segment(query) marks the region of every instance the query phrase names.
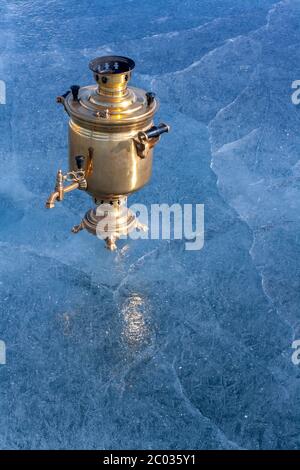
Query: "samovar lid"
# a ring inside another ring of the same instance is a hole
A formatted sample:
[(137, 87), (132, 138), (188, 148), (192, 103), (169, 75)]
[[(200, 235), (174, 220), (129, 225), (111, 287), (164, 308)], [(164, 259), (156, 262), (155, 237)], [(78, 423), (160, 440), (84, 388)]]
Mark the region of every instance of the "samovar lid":
[(141, 122), (150, 120), (158, 108), (158, 101), (155, 99), (154, 94), (135, 87), (128, 87), (128, 83), (131, 77), (131, 73), (135, 66), (135, 62), (129, 58), (121, 56), (105, 56), (93, 59), (89, 64), (89, 67), (92, 71), (97, 85), (93, 85), (81, 87), (75, 87), (76, 91), (76, 95), (69, 94), (65, 100), (65, 107), (69, 115), (85, 127), (92, 128), (122, 127), (127, 126), (131, 128), (137, 126)]

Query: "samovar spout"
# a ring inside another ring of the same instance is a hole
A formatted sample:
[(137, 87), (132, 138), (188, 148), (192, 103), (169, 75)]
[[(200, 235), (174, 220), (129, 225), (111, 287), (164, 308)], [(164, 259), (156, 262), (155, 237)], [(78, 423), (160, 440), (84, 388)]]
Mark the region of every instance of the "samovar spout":
[[(60, 169), (57, 173), (56, 180), (55, 191), (51, 193), (46, 203), (46, 208), (51, 209), (55, 207), (56, 201), (62, 201), (65, 194), (72, 191), (76, 189), (87, 190), (87, 182), (85, 176), (85, 170), (81, 169), (84, 162), (84, 156), (77, 156), (76, 159), (77, 163), (78, 171), (68, 172), (65, 176)], [(71, 181), (71, 184), (65, 186), (64, 181)]]
[(60, 192), (56, 191), (52, 193), (51, 193), (46, 203), (46, 208), (51, 209), (55, 207), (55, 204), (57, 200), (59, 197), (59, 193)]

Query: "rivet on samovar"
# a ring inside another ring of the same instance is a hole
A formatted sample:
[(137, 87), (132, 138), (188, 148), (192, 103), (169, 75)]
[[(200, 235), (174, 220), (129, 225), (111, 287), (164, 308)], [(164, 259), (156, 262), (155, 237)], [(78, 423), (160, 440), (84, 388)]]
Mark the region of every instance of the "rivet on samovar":
[(73, 85), (65, 94), (58, 97), (57, 102), (62, 104), (69, 116), (69, 171), (65, 175), (60, 169), (57, 174), (55, 190), (47, 200), (46, 208), (54, 208), (56, 201), (62, 201), (66, 193), (76, 189), (87, 191), (94, 199), (95, 207), (89, 210), (79, 224), (71, 230), (76, 233), (83, 229), (105, 240), (107, 248), (116, 250), (116, 240), (136, 229), (147, 229), (138, 220), (134, 213), (127, 208), (127, 197), (147, 184), (150, 179), (152, 171), (153, 149), (162, 134), (169, 131), (169, 126), (163, 123), (154, 126), (153, 118), (158, 109), (159, 103), (154, 93), (127, 86), (136, 63), (131, 59), (119, 56), (107, 56), (93, 59), (89, 65), (94, 75), (96, 85), (84, 86)]

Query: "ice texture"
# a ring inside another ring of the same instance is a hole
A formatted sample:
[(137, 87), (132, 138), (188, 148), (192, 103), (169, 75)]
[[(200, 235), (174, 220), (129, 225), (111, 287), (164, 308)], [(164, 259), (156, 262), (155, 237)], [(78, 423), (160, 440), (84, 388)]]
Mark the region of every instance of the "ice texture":
[[(299, 108), (291, 103), (291, 83), (299, 78), (300, 0), (200, 0), (130, 1), (2, 0), (0, 6), (0, 79), (6, 81), (7, 105), (0, 105), (0, 337), (7, 345), (7, 365), (0, 365), (0, 449), (130, 449), (275, 449), (300, 448), (300, 369), (291, 362), (293, 339), (300, 339), (300, 248), (299, 244), (300, 212)], [(54, 99), (75, 83), (86, 84), (93, 82), (87, 61), (102, 54), (128, 55), (136, 61), (133, 83), (157, 93), (162, 102), (157, 121), (169, 122), (173, 131), (156, 146), (152, 183), (131, 198), (132, 202), (155, 203), (201, 203), (205, 205), (205, 245), (201, 251), (186, 252), (183, 241), (122, 241), (116, 254), (105, 250), (101, 241), (83, 232), (75, 236), (69, 231), (91, 205), (89, 198), (80, 192), (71, 194), (51, 212), (44, 209), (44, 202), (52, 190), (57, 168), (67, 169), (67, 118)]]

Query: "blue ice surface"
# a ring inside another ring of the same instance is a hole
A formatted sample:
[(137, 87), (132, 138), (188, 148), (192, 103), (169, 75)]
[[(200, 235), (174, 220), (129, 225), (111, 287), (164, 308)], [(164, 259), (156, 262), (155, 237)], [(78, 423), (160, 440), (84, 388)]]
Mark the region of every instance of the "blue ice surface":
[[(299, 47), (299, 0), (167, 0), (163, 1), (113, 0), (48, 0), (2, 0), (0, 7), (0, 79), (6, 81), (7, 103), (0, 106), (0, 252), (0, 337), (7, 345), (7, 364), (0, 366), (0, 449), (210, 449), (275, 449), (300, 448), (300, 369), (291, 362), (293, 339), (300, 339), (300, 237), (299, 108), (291, 103), (291, 82), (300, 78)], [(67, 118), (54, 99), (73, 83), (86, 84), (94, 82), (87, 66), (89, 59), (106, 54), (129, 55), (137, 64), (132, 83), (157, 93), (162, 102), (157, 122), (164, 120), (172, 126), (172, 133), (163, 137), (156, 149), (152, 183), (131, 198), (132, 202), (155, 203), (205, 203), (205, 247), (200, 251), (185, 251), (183, 241), (122, 241), (116, 254), (105, 250), (101, 241), (83, 232), (75, 236), (69, 231), (90, 206), (90, 199), (83, 193), (70, 194), (54, 211), (46, 211), (43, 204), (53, 186), (57, 168), (67, 169)]]

